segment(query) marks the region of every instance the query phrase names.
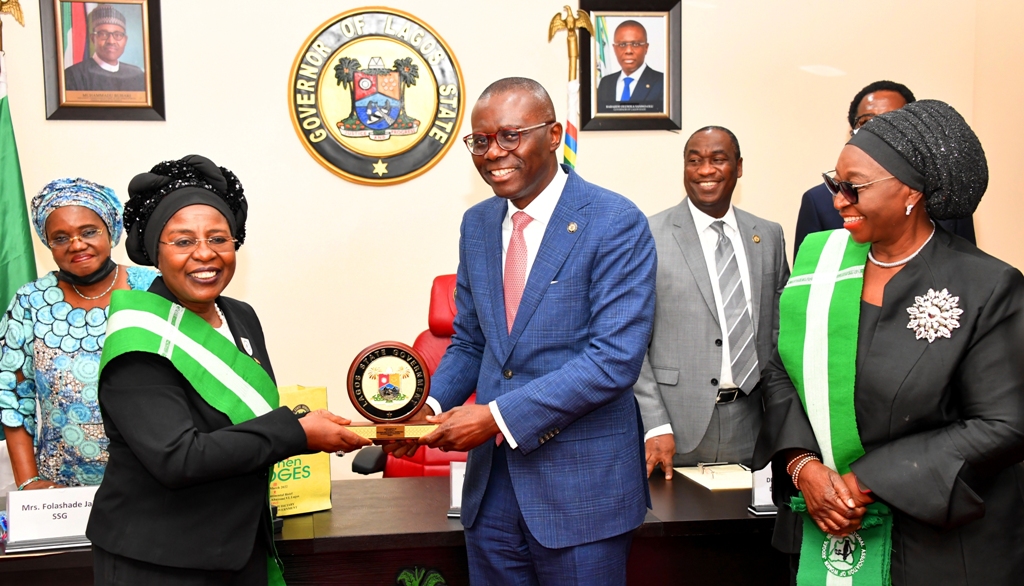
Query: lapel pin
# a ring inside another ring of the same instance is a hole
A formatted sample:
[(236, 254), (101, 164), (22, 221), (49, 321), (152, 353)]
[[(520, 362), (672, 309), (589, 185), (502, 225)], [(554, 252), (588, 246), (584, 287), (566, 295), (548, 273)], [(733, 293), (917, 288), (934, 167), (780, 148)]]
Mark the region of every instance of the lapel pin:
[(578, 230), (578, 225), (574, 222), (570, 222), (567, 227), (567, 231), (570, 233), (574, 233)]
[(761, 239), (760, 239), (759, 235), (753, 235), (752, 239), (754, 243), (760, 243)]

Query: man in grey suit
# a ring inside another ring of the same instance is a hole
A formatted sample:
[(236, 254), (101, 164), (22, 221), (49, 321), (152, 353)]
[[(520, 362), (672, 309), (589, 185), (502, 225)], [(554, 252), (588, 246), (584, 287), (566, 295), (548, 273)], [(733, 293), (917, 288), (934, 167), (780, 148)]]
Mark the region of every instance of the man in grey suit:
[(743, 168), (739, 144), (734, 134), (726, 128), (711, 126), (696, 131), (686, 143), (684, 181), (687, 197), (682, 203), (649, 218), (658, 254), (657, 293), (653, 336), (635, 390), (644, 422), (648, 475), (659, 463), (669, 479), (674, 466), (691, 466), (701, 462), (731, 462), (749, 465), (762, 419), (760, 373), (773, 354), (778, 336), (778, 300), (789, 276), (781, 225), (754, 216), (731, 205), (732, 195)]

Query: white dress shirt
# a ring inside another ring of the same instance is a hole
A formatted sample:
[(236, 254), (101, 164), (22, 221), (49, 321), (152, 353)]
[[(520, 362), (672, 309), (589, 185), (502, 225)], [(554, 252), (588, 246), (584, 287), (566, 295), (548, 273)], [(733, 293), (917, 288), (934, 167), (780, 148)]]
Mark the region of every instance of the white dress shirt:
[[(533, 201), (522, 210), (516, 207), (511, 200), (507, 200), (507, 212), (502, 224), (502, 261), (504, 266), (511, 237), (513, 232), (512, 215), (520, 210), (526, 212), (533, 220), (523, 229), (523, 235), (527, 249), (526, 271), (524, 277), (524, 284), (528, 282), (530, 273), (547, 227), (567, 182), (568, 176), (560, 166), (552, 180)], [(499, 428), (512, 449), (517, 449), (517, 443), (505, 424), (495, 401), (491, 401), (488, 405)], [(437, 400), (428, 396), (426, 403), (437, 414), (441, 413), (441, 406)]]
[[(630, 86), (630, 96), (632, 97), (638, 87), (639, 79), (647, 68), (646, 61), (636, 70), (632, 73), (627, 75), (633, 80)], [(624, 78), (628, 76), (621, 70), (616, 83), (616, 88), (615, 101), (620, 103), (622, 94), (625, 85)]]
[(117, 64), (111, 65), (99, 58), (95, 52), (91, 58), (99, 65), (99, 67), (109, 72), (116, 73), (119, 71), (119, 61)]
[[(715, 218), (706, 214), (700, 210), (687, 198), (687, 204), (690, 210), (701, 245), (709, 275), (722, 333), (722, 360), (719, 379), (719, 389), (735, 388), (731, 366), (731, 356), (723, 303), (716, 266), (715, 251), (717, 247), (718, 233), (711, 227), (712, 223), (720, 220), (724, 222), (724, 231), (732, 243), (746, 300), (748, 313), (752, 314), (750, 302), (750, 278), (744, 245), (739, 232), (734, 210), (731, 205), (723, 218)], [(645, 441), (659, 435), (673, 434), (671, 424), (665, 424), (652, 429), (645, 434)]]

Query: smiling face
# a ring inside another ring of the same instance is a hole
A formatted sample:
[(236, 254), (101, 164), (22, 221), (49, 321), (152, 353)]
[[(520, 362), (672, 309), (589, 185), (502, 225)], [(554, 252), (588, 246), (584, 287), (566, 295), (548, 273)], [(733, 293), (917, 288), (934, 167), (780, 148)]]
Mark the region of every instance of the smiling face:
[(160, 234), (157, 257), (157, 268), (162, 272), (164, 281), (171, 293), (187, 308), (202, 316), (213, 309), (212, 304), (231, 281), (236, 266), (236, 254), (233, 248), (226, 252), (215, 253), (206, 243), (201, 243), (190, 253), (178, 253), (173, 247), (163, 243), (183, 238), (207, 239), (216, 236), (231, 238), (230, 228), (226, 218), (215, 208), (205, 205), (191, 205), (181, 209), (171, 217)]
[(737, 158), (735, 146), (727, 133), (717, 129), (696, 132), (691, 136), (685, 148), (686, 158), (684, 177), (684, 188), (690, 200), (698, 209), (712, 217), (721, 218), (728, 211), (737, 180), (742, 174), (742, 158)]
[[(114, 24), (102, 24), (94, 27), (93, 38), (95, 44), (97, 56), (105, 62), (111, 65), (117, 65), (121, 56), (124, 52), (127, 41), (124, 28)], [(120, 41), (114, 37), (121, 36)]]
[[(613, 42), (614, 51), (619, 64), (623, 72), (627, 75), (631, 74), (643, 65), (648, 49), (646, 32), (642, 27), (633, 25), (624, 25), (616, 29)], [(628, 43), (627, 47), (621, 48), (617, 45)], [(639, 43), (643, 46), (633, 47), (632, 43)]]
[[(96, 213), (88, 208), (80, 206), (63, 206), (50, 213), (45, 222), (45, 233), (48, 241), (52, 241), (60, 236), (74, 239), (65, 247), (51, 248), (53, 259), (60, 269), (77, 276), (87, 276), (102, 268), (111, 255), (111, 244), (106, 225)], [(101, 230), (101, 237), (90, 239), (79, 238), (84, 234), (96, 230)]]
[[(858, 204), (851, 204), (843, 197), (833, 197), (833, 205), (843, 218), (844, 226), (857, 243), (872, 243), (891, 244), (905, 234), (907, 225), (914, 220), (906, 215), (906, 205), (920, 203), (921, 194), (911, 189), (896, 178), (858, 188)], [(842, 151), (836, 166), (836, 181), (847, 181), (859, 185), (892, 175), (857, 146), (846, 145)]]
[[(480, 175), (498, 197), (511, 200), (517, 208), (523, 209), (537, 197), (550, 182), (558, 170), (558, 163), (555, 154), (561, 142), (562, 126), (558, 122), (521, 134), (518, 147), (510, 152), (502, 149), (492, 137), (489, 142), (487, 151), (482, 155), (472, 155), (473, 161)], [(511, 90), (481, 98), (472, 111), (472, 133), (495, 133), (502, 129), (525, 128), (551, 121), (546, 117), (550, 115), (543, 102), (534, 94), (521, 90)]]

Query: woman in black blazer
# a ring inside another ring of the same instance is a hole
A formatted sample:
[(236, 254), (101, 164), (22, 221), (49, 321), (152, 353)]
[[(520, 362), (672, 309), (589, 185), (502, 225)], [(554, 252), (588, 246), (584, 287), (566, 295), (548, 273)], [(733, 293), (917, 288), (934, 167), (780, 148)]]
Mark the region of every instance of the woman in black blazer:
[[(842, 151), (834, 177), (825, 175), (850, 238), (843, 263), (861, 250), (863, 286), (854, 300), (860, 315), (847, 328), (825, 334), (830, 360), (849, 346), (852, 398), (857, 450), (837, 442), (835, 398), (844, 384), (830, 377), (825, 386), (831, 412), (814, 399), (819, 353), (814, 347), (787, 346), (785, 329), (796, 307), (808, 307), (807, 337), (816, 336), (811, 319), (814, 294), (803, 293), (805, 301), (793, 304), (802, 287), (815, 287), (804, 274), (820, 275), (821, 265), (808, 257), (847, 237), (843, 230), (809, 236), (794, 264), (794, 275), (782, 298), (779, 349), (766, 372), (764, 425), (755, 450), (754, 467), (772, 463), (774, 497), (780, 507), (773, 543), (784, 552), (800, 555), (797, 584), (818, 571), (847, 577), (860, 571), (861, 556), (889, 560), (888, 573), (894, 585), (970, 584), (1017, 585), (1024, 574), (1024, 375), (1024, 279), (1019, 271), (930, 222), (927, 211), (937, 218), (965, 217), (973, 212), (987, 186), (987, 168), (980, 142), (958, 113), (942, 102), (923, 100), (878, 117), (866, 124)], [(891, 550), (858, 552), (869, 524), (891, 516)], [(836, 264), (835, 288), (859, 271)], [(807, 548), (809, 536), (819, 528), (826, 537)], [(827, 320), (845, 318), (832, 307)], [(841, 369), (829, 361), (829, 375)]]
[(349, 421), (321, 410), (298, 418), (286, 407), (278, 407), (272, 369), (259, 320), (249, 304), (219, 295), (233, 277), (236, 248), (242, 244), (247, 205), (240, 183), (231, 172), (200, 156), (162, 163), (131, 181), (125, 215), (129, 256), (138, 264), (155, 264), (162, 273), (147, 292), (133, 292), (113, 300), (101, 367), (99, 401), (111, 447), (107, 473), (97, 493), (86, 533), (94, 547), (95, 584), (282, 584), (276, 562), (268, 496), (268, 471), (275, 462), (297, 454), (318, 451), (350, 451), (369, 443), (343, 428)]

